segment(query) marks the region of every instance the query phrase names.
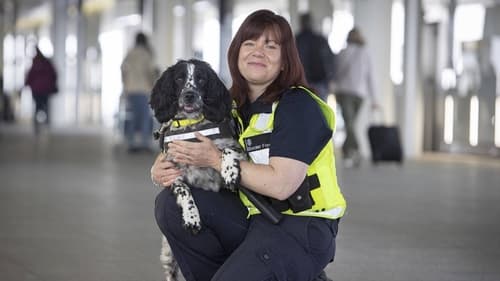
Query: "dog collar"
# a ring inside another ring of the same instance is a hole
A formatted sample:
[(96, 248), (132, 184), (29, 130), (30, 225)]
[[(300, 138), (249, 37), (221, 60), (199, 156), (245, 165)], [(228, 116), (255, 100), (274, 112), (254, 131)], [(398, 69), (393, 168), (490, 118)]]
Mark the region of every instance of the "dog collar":
[(199, 117), (201, 118), (195, 119), (179, 119), (173, 120), (172, 125), (172, 126), (177, 128), (190, 126), (198, 123), (204, 120), (204, 116)]

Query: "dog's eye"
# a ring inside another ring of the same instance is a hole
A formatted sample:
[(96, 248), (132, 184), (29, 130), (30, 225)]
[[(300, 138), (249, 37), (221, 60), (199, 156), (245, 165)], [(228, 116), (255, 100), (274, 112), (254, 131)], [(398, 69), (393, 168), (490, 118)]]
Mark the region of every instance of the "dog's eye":
[(206, 80), (207, 79), (202, 78), (198, 78), (197, 80), (197, 84), (200, 85), (201, 85), (205, 84)]
[(179, 84), (182, 84), (184, 79), (181, 77), (179, 77), (175, 79), (175, 82)]

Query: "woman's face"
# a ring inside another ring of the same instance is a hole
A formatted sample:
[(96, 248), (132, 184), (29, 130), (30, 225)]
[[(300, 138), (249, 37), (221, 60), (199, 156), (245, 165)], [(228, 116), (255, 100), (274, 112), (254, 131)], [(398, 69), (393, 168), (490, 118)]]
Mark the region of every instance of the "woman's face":
[(279, 74), (282, 68), (281, 47), (271, 32), (263, 33), (258, 39), (250, 39), (243, 42), (239, 50), (238, 65), (239, 70), (242, 76), (246, 79), (250, 86), (264, 86), (266, 87), (274, 81)]

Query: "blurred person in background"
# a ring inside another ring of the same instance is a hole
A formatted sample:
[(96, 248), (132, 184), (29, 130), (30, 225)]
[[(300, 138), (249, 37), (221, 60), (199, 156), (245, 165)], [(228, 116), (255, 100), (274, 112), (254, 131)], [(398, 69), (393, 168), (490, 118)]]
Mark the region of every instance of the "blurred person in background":
[(35, 108), (33, 116), (33, 121), (35, 134), (38, 135), (41, 130), (43, 125), (48, 126), (50, 123), (50, 117), (49, 98), (53, 95), (58, 92), (57, 81), (57, 72), (51, 60), (44, 56), (38, 47), (36, 47), (36, 53), (33, 58), (31, 67), (26, 76), (25, 85), (31, 88), (32, 96), (35, 103)]
[[(153, 52), (148, 42), (147, 36), (144, 33), (140, 32), (136, 34), (134, 47), (129, 50), (125, 57), (121, 66), (123, 89), (123, 94), (125, 99), (126, 113), (127, 111), (124, 127), (126, 142), (129, 152), (137, 152), (142, 150), (149, 151), (151, 148), (152, 140), (153, 120), (151, 110), (149, 104), (150, 93), (155, 80), (157, 76), (157, 70), (155, 66)], [(139, 132), (139, 139), (135, 136)]]
[(300, 58), (305, 72), (306, 78), (308, 83), (325, 102), (329, 94), (329, 85), (335, 73), (335, 57), (325, 37), (313, 30), (311, 14), (307, 13), (300, 16), (300, 29), (296, 37), (296, 43)]
[(348, 33), (347, 40), (347, 46), (337, 55), (337, 72), (335, 76), (335, 91), (336, 99), (341, 109), (342, 116), (344, 120), (346, 133), (346, 138), (342, 146), (343, 156), (343, 163), (345, 167), (359, 167), (361, 159), (358, 141), (355, 132), (355, 123), (363, 101), (368, 96), (371, 100), (373, 109), (379, 108), (374, 87), (374, 80), (371, 59), (367, 49), (365, 45), (365, 41), (359, 29), (355, 27)]

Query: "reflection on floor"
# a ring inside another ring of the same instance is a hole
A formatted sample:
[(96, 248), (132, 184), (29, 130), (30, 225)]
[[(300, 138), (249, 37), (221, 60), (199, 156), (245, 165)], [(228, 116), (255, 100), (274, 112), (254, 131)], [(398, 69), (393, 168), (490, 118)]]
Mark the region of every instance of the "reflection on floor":
[[(150, 153), (128, 154), (117, 145), (115, 137), (101, 129), (79, 129), (75, 131), (56, 131), (35, 140), (26, 128), (0, 126), (0, 279), (4, 281), (146, 281), (163, 280), (159, 259), (160, 235), (153, 218), (154, 196), (159, 191), (150, 184), (149, 171), (154, 155)], [(407, 161), (403, 166), (381, 165), (374, 167), (366, 162), (358, 169), (339, 169), (338, 176), (349, 205), (347, 215), (342, 219), (338, 239), (336, 260), (326, 268), (330, 279), (341, 281), (375, 281), (500, 280), (500, 161), (491, 159), (437, 155), (429, 155), (417, 160)]]

